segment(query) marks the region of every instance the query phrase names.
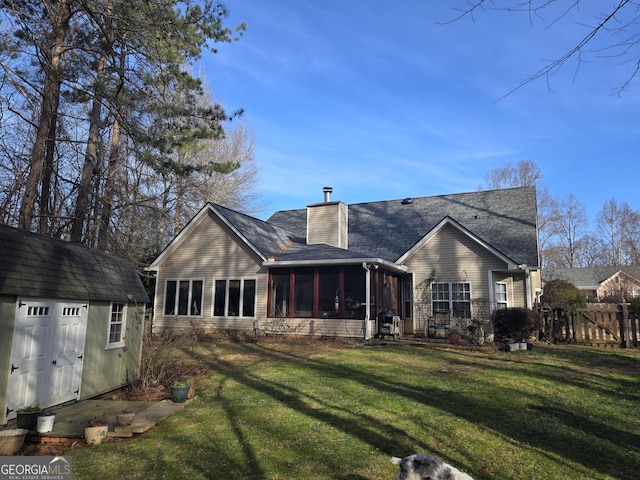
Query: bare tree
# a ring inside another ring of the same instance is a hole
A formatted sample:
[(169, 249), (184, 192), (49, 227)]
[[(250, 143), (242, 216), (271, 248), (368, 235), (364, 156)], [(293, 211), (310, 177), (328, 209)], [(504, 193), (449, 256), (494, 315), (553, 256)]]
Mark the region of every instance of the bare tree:
[(540, 21), (550, 25), (571, 21), (584, 27), (584, 34), (576, 39), (564, 53), (548, 62), (542, 67), (526, 78), (506, 95), (538, 79), (544, 79), (550, 88), (550, 77), (571, 60), (575, 60), (579, 66), (587, 57), (595, 56), (613, 58), (619, 58), (621, 62), (629, 67), (625, 76), (616, 87), (617, 93), (623, 92), (640, 71), (640, 40), (637, 27), (640, 23), (640, 9), (637, 1), (627, 0), (617, 0), (610, 2), (586, 2), (578, 0), (466, 0), (463, 7), (455, 8), (456, 14), (448, 23), (457, 21), (466, 16), (474, 19), (487, 10), (500, 11), (527, 15), (531, 22)]
[(507, 163), (503, 166), (494, 168), (490, 173), (485, 176), (485, 181), (487, 188), (493, 189), (516, 188), (514, 187), (535, 186), (542, 177), (540, 169), (536, 163), (530, 160), (520, 160), (514, 167), (511, 163)]
[(566, 199), (558, 201), (552, 217), (553, 229), (558, 242), (555, 247), (560, 247), (560, 253), (565, 262), (566, 267), (573, 268), (578, 266), (577, 259), (581, 243), (587, 233), (588, 225), (588, 220), (586, 214), (586, 208), (571, 192)]

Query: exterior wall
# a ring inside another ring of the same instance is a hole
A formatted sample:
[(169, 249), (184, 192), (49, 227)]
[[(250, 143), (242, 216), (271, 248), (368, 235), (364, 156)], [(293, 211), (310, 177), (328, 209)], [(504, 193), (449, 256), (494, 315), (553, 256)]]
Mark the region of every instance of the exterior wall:
[[(0, 400), (0, 408), (3, 408), (6, 397), (7, 384), (10, 367), (10, 359), (11, 345), (13, 334), (15, 316), (16, 300), (16, 296), (0, 296), (0, 331), (3, 335), (0, 335), (0, 352), (4, 352), (0, 357)], [(2, 417), (0, 414), (0, 421)]]
[[(507, 303), (508, 307), (527, 307), (526, 294), (526, 276), (524, 272), (495, 272), (493, 275), (493, 282), (503, 282), (507, 284)], [(492, 298), (492, 309), (495, 308), (495, 298)]]
[[(421, 284), (427, 280), (438, 282), (458, 282), (462, 281), (471, 283), (472, 310), (474, 300), (490, 299), (488, 272), (494, 270), (505, 270), (507, 265), (453, 226), (447, 225), (408, 260), (406, 264), (414, 274), (414, 299), (418, 299), (421, 293), (420, 288)], [(426, 320), (425, 316), (430, 315), (430, 302), (427, 309), (421, 309), (414, 305), (414, 333), (424, 332)]]
[(311, 318), (267, 318), (260, 321), (259, 328), (260, 332), (270, 334), (302, 335), (313, 336), (343, 337), (364, 338), (364, 321), (359, 319), (352, 319), (330, 318), (325, 319)]
[(126, 305), (125, 347), (106, 349), (111, 311), (111, 302), (97, 302), (90, 304), (88, 313), (84, 360), (81, 391), (81, 399), (89, 398), (124, 386), (139, 375), (139, 366), (144, 319), (144, 305), (136, 306), (134, 302)]
[(322, 243), (341, 248), (348, 248), (348, 206), (341, 202), (331, 202), (323, 204), (317, 204), (308, 206), (307, 211), (307, 242), (310, 244), (317, 244)]
[[(228, 330), (253, 331), (255, 321), (266, 318), (268, 278), (267, 269), (262, 266), (262, 259), (247, 247), (241, 239), (210, 211), (194, 229), (164, 261), (157, 272), (154, 311), (153, 328), (157, 330), (185, 330), (190, 328), (195, 321), (203, 328)], [(256, 318), (230, 317), (213, 317), (213, 294), (214, 280), (226, 278), (252, 278), (257, 280), (256, 288), (257, 294), (255, 310)], [(201, 315), (185, 316), (164, 316), (165, 284), (167, 279), (203, 279), (203, 299)]]

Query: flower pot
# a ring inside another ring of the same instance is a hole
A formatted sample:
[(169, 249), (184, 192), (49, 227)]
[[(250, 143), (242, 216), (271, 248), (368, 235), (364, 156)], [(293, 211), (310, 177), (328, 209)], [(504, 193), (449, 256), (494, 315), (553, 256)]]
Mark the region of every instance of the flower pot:
[(5, 456), (9, 456), (15, 454), (22, 446), (28, 433), (28, 429), (10, 429), (6, 430), (0, 431), (0, 455)]
[(16, 423), (18, 428), (23, 429), (31, 430), (35, 428), (37, 424), (37, 419), (40, 412), (38, 411), (31, 412), (18, 412), (17, 414)]
[(132, 424), (135, 416), (135, 412), (131, 412), (127, 411), (129, 412), (117, 412), (116, 415), (116, 419), (118, 424), (122, 426), (128, 426)]
[(84, 433), (85, 441), (87, 445), (97, 445), (102, 443), (107, 437), (108, 429), (108, 425), (102, 425), (98, 426), (93, 426), (84, 428)]
[(37, 418), (37, 433), (44, 433), (51, 432), (53, 429), (55, 421), (55, 414), (49, 414), (45, 415), (39, 415)]
[(172, 398), (175, 403), (184, 403), (188, 397), (189, 391), (191, 387), (190, 385), (171, 385)]
[(449, 342), (453, 345), (460, 345), (461, 341), (461, 334), (459, 333), (450, 333), (448, 337), (449, 338)]

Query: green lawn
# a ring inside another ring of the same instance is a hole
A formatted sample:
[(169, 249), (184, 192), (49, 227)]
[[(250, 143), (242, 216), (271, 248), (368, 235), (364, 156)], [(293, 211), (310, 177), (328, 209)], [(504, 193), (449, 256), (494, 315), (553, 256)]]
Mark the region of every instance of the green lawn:
[(391, 480), (398, 470), (389, 461), (389, 457), (421, 453), (435, 454), (477, 479), (638, 479), (640, 464), (640, 351), (570, 347), (536, 346), (534, 350), (508, 353), (457, 347), (416, 346), (403, 344), (355, 347), (339, 341), (262, 340), (257, 341), (203, 340), (188, 352), (191, 359), (207, 367), (208, 375), (199, 379), (196, 397), (185, 410), (165, 420), (153, 431), (136, 440), (71, 450), (74, 479), (296, 479)]

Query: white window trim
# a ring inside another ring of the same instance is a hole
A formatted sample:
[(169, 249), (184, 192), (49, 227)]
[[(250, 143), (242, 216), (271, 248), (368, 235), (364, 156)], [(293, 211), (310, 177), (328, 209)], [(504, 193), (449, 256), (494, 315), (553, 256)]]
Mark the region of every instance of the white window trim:
[[(164, 292), (162, 308), (162, 316), (167, 317), (178, 317), (185, 318), (196, 317), (201, 318), (203, 315), (204, 298), (205, 286), (205, 279), (196, 277), (194, 278), (187, 278), (182, 277), (178, 278), (166, 278), (164, 281)], [(189, 281), (188, 306), (188, 311), (191, 311), (193, 288), (192, 290), (193, 282), (198, 281), (202, 281), (202, 298), (200, 304), (200, 312), (196, 314), (189, 313), (185, 314), (177, 314), (179, 313), (169, 314), (164, 313), (167, 300), (167, 288), (170, 281), (176, 281), (176, 291), (174, 297), (174, 305), (176, 312), (179, 302), (179, 294), (180, 290), (179, 285), (181, 281)]]
[[(447, 301), (449, 305), (448, 309), (450, 315), (453, 315), (454, 309), (454, 303), (468, 302), (469, 304), (470, 318), (473, 318), (473, 305), (472, 282), (468, 281), (459, 281), (445, 282), (442, 281), (438, 282), (433, 282), (431, 285), (432, 293), (435, 284), (444, 284), (448, 285), (448, 300), (440, 300), (436, 299), (434, 302), (433, 292), (431, 296), (431, 308), (433, 312), (433, 303), (442, 303)], [(453, 299), (453, 284), (464, 284), (468, 285), (469, 296), (469, 300), (462, 301)]]
[[(211, 317), (218, 319), (222, 318), (243, 319), (253, 319), (257, 318), (258, 296), (258, 277), (219, 277), (213, 279), (212, 286), (211, 311)], [(240, 280), (240, 293), (239, 304), (240, 310), (239, 315), (230, 316), (228, 315), (229, 303), (229, 282), (235, 280)], [(245, 281), (254, 281), (254, 314), (250, 316), (243, 315), (244, 301)], [(214, 315), (215, 311), (216, 285), (218, 281), (225, 281), (224, 310), (224, 315), (220, 316)]]
[[(111, 349), (119, 348), (123, 348), (125, 345), (126, 320), (127, 318), (127, 302), (111, 302), (110, 306), (109, 317), (107, 332), (107, 343), (105, 347), (106, 350)], [(120, 342), (109, 342), (111, 334), (111, 328), (113, 324), (112, 320), (113, 318), (113, 308), (115, 304), (123, 305), (122, 312), (121, 311), (122, 316)]]
[[(497, 281), (495, 283), (494, 300), (496, 309), (505, 308), (509, 307), (509, 282), (503, 281)], [(505, 301), (503, 302), (499, 302), (497, 296), (499, 292), (497, 286), (499, 285), (504, 285)], [(499, 306), (503, 303), (506, 305), (503, 307)]]

